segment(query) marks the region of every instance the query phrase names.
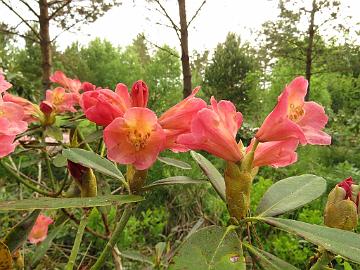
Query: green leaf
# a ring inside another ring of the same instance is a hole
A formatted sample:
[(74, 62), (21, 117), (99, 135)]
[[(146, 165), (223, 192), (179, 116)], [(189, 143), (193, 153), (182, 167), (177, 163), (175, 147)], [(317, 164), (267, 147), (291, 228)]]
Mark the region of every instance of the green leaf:
[(263, 269), (270, 270), (300, 270), (294, 266), (271, 254), (263, 250), (261, 250), (253, 246), (246, 242), (243, 242), (243, 246), (252, 254), (256, 257), (256, 263), (260, 265)]
[(54, 166), (59, 168), (67, 166), (67, 161), (66, 156), (65, 158), (62, 154), (58, 154), (53, 158), (52, 162)]
[(300, 221), (276, 218), (268, 217), (262, 217), (258, 220), (262, 220), (269, 224), (277, 227), (283, 230), (297, 235), (317, 245), (321, 246), (325, 249), (335, 254), (341, 255), (341, 256), (357, 263), (360, 263), (360, 235), (352, 232), (328, 227), (305, 223)]
[(226, 200), (225, 189), (225, 182), (223, 177), (218, 170), (214, 167), (212, 163), (203, 156), (200, 154), (193, 151), (190, 152), (193, 158), (198, 164), (210, 181), (212, 185), (216, 191), (224, 201)]
[(169, 270), (175, 270), (194, 269), (195, 266), (197, 270), (245, 270), (245, 261), (241, 247), (241, 243), (233, 229), (233, 227), (226, 228), (217, 226), (210, 226), (200, 230), (191, 235), (181, 246), (177, 254), (174, 258)]
[(32, 258), (31, 267), (34, 268), (36, 266), (46, 253), (49, 248), (50, 248), (53, 241), (58, 234), (63, 228), (65, 224), (69, 219), (64, 215), (63, 215), (56, 219), (56, 220), (54, 225), (49, 228), (49, 232), (46, 238), (46, 239), (36, 246), (36, 249)]
[(145, 190), (148, 189), (155, 187), (167, 185), (184, 184), (199, 184), (208, 183), (208, 181), (204, 180), (195, 180), (189, 177), (185, 176), (173, 176), (175, 177), (170, 177), (163, 179), (155, 181), (152, 183), (142, 188)]
[[(9, 233), (6, 236), (3, 241), (7, 246), (8, 247), (10, 252), (12, 253), (14, 252), (20, 247), (24, 244), (27, 239), (30, 232), (36, 221), (36, 220), (40, 213), (40, 210), (35, 210), (31, 213), (11, 229)], [(0, 205), (0, 209), (3, 210), (1, 206), (1, 203)]]
[(80, 144), (81, 145), (85, 143), (90, 143), (96, 141), (97, 141), (103, 137), (103, 130), (98, 130), (96, 131), (95, 131), (91, 133), (87, 136), (86, 137)]
[(86, 167), (88, 167), (98, 171), (102, 173), (113, 177), (122, 180), (120, 181), (125, 181), (124, 177), (118, 168), (110, 161), (93, 152), (87, 151), (82, 149), (74, 148), (69, 149), (64, 149), (62, 153), (67, 159), (73, 162), (78, 163)]
[(101, 206), (105, 206), (115, 204), (122, 204), (136, 202), (143, 200), (142, 196), (128, 195), (109, 195), (105, 196), (90, 197), (80, 198), (54, 198), (44, 197), (33, 199), (29, 199), (13, 201), (0, 201), (0, 211), (5, 211), (14, 210), (16, 211), (21, 210), (44, 209), (50, 209), (73, 208), (83, 208)]
[(179, 160), (166, 157), (158, 157), (158, 159), (159, 161), (168, 165), (183, 169), (187, 170), (192, 169), (191, 165), (190, 165), (187, 163)]
[(150, 258), (142, 254), (138, 251), (135, 251), (129, 250), (127, 251), (121, 251), (121, 257), (127, 258), (128, 259), (145, 263), (152, 265), (154, 265), (154, 264)]
[(279, 181), (270, 187), (264, 195), (259, 204), (256, 212), (257, 212), (259, 216), (276, 216), (298, 208), (312, 201), (322, 195), (326, 189), (326, 181), (322, 178), (314, 175), (304, 174), (305, 175), (290, 177)]
[(62, 141), (63, 139), (63, 134), (60, 128), (53, 125), (51, 126), (47, 126), (45, 130), (45, 134), (48, 136), (53, 138), (58, 141)]

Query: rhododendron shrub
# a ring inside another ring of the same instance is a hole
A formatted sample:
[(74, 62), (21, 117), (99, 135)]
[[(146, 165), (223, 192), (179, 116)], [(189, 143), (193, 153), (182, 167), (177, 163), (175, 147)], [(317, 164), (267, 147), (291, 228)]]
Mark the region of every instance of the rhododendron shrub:
[[(19, 215), (20, 221), (9, 230), (1, 241), (1, 247), (17, 267), (25, 253), (25, 262), (35, 269), (41, 261), (51, 256), (50, 249), (60, 232), (67, 234), (67, 220), (72, 220), (77, 232), (69, 255), (64, 258), (65, 269), (83, 268), (106, 269), (112, 255), (115, 269), (121, 269), (121, 258), (127, 254), (116, 245), (121, 242), (123, 231), (130, 217), (136, 213), (137, 206), (145, 207), (152, 204), (147, 195), (160, 186), (206, 184), (214, 189), (226, 206), (230, 218), (225, 226), (205, 226), (198, 222), (183, 239), (156, 245), (156, 258), (145, 260), (155, 269), (211, 269), (215, 270), (232, 269), (298, 269), (265, 250), (256, 232), (258, 226), (264, 223), (299, 236), (318, 247), (309, 262), (309, 269), (330, 269), (331, 263), (337, 255), (356, 263), (360, 263), (360, 236), (353, 231), (358, 223), (360, 194), (359, 185), (350, 177), (335, 186), (329, 194), (324, 214), (324, 226), (316, 225), (278, 217), (299, 208), (321, 196), (326, 190), (326, 182), (322, 177), (306, 174), (279, 180), (264, 193), (255, 212), (250, 211), (254, 179), (261, 174), (261, 167), (270, 166), (275, 168), (288, 166), (298, 161), (297, 149), (306, 145), (331, 145), (331, 136), (324, 131), (328, 118), (323, 107), (312, 101), (305, 101), (308, 83), (303, 77), (297, 77), (284, 88), (276, 105), (250, 140), (242, 140), (242, 126), (247, 119), (231, 101), (211, 98), (209, 103), (196, 96), (201, 89), (197, 86), (189, 96), (158, 116), (149, 105), (149, 93), (158, 89), (150, 89), (144, 81), (135, 81), (130, 90), (120, 81), (113, 90), (65, 76), (62, 71), (57, 71), (50, 77), (55, 87), (47, 90), (45, 99), (35, 103), (11, 93), (11, 85), (0, 72), (0, 166), (14, 180), (30, 191), (22, 201), (0, 201), (0, 211), (27, 211), (31, 213)], [(181, 158), (188, 151), (207, 179), (198, 180), (179, 175), (164, 179), (148, 179), (148, 173), (158, 161), (183, 169), (197, 169), (182, 161), (165, 157), (170, 150)], [(101, 254), (91, 254), (86, 260), (86, 266), (79, 251), (87, 234), (103, 239), (106, 243), (99, 242), (96, 247)], [(37, 181), (21, 167), (18, 155), (31, 159), (39, 158), (37, 168), (41, 168)], [(99, 212), (105, 231), (89, 228), (88, 219)], [(206, 158), (196, 151), (204, 151), (222, 160), (220, 171)], [(117, 213), (113, 222), (109, 223), (109, 207)], [(39, 213), (45, 208), (52, 218)]]

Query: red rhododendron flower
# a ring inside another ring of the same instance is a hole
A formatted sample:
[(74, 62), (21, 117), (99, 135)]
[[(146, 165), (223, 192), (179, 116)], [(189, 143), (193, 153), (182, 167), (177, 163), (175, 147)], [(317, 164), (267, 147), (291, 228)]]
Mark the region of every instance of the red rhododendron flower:
[(192, 120), (197, 113), (202, 109), (207, 107), (206, 102), (199, 98), (194, 97), (200, 89), (200, 87), (198, 87), (193, 90), (192, 94), (174, 106), (169, 109), (160, 116), (159, 121), (160, 124), (165, 131), (166, 135), (166, 143), (165, 148), (169, 148), (175, 152), (181, 152), (189, 150), (185, 146), (177, 143), (176, 140), (179, 135), (187, 133), (190, 133), (191, 124)]
[(91, 121), (99, 125), (106, 126), (110, 124), (115, 118), (123, 116), (128, 109), (132, 107), (146, 107), (147, 105), (149, 92), (146, 84), (142, 81), (137, 81), (133, 86), (130, 94), (126, 85), (121, 83), (117, 84), (115, 92), (108, 89), (96, 89), (96, 90), (83, 93), (80, 100), (80, 104), (87, 118)]
[(131, 99), (127, 87), (123, 84), (117, 84), (115, 92), (108, 89), (99, 89), (83, 93), (80, 100), (80, 104), (86, 116), (90, 121), (94, 122), (99, 125), (106, 126), (110, 124), (114, 119), (123, 115), (127, 109), (131, 107)]
[(280, 96), (278, 102), (273, 111), (269, 114), (256, 134), (256, 138), (261, 142), (285, 140), (291, 138), (298, 138), (301, 144), (312, 144), (327, 145), (331, 143), (331, 137), (321, 130), (325, 127), (328, 120), (323, 107), (314, 102), (305, 102), (304, 98), (307, 92), (308, 81), (302, 77), (297, 77), (288, 85)]
[(107, 148), (107, 157), (112, 160), (121, 164), (133, 164), (137, 170), (143, 170), (148, 168), (155, 162), (158, 155), (163, 148), (165, 141), (165, 134), (158, 122), (155, 113), (146, 108), (138, 107), (134, 107), (129, 109), (124, 113), (123, 117), (119, 117), (112, 121), (104, 130), (104, 141)]
[(41, 242), (46, 239), (48, 231), (48, 226), (53, 223), (53, 220), (51, 218), (44, 215), (40, 214), (37, 219), (28, 237), (30, 243), (35, 244)]
[(67, 90), (68, 90), (75, 93), (79, 93), (79, 92), (82, 87), (82, 83), (77, 79), (71, 79), (67, 77), (66, 76), (62, 71), (56, 71), (50, 78), (51, 81), (60, 85)]
[(0, 158), (4, 157), (8, 155), (13, 152), (14, 152), (15, 148), (18, 144), (19, 143), (14, 142), (16, 135), (4, 135), (0, 133)]
[[(253, 165), (255, 167), (265, 166), (280, 167), (284, 167), (289, 165), (297, 161), (297, 153), (295, 152), (299, 143), (298, 139), (290, 139), (283, 141), (275, 141), (271, 142), (259, 143), (255, 151)], [(255, 139), (253, 139), (250, 145), (247, 147), (246, 152), (248, 152), (252, 149)]]
[(4, 76), (1, 71), (0, 69), (0, 95), (7, 90), (12, 87), (12, 84), (6, 81)]
[(28, 100), (24, 98), (7, 93), (6, 92), (2, 99), (5, 101), (14, 103), (20, 105), (24, 110), (24, 112), (25, 116), (23, 120), (29, 123), (36, 121), (39, 117), (39, 107)]
[(177, 140), (177, 142), (184, 145), (190, 149), (197, 150), (204, 150), (226, 160), (236, 162), (242, 159), (243, 155), (235, 139), (238, 130), (242, 123), (242, 114), (236, 111), (235, 105), (229, 101), (222, 100), (218, 103), (213, 96), (211, 99), (211, 107), (201, 109), (196, 115), (192, 121), (191, 126), (191, 133), (180, 135)]
[(69, 111), (72, 112), (76, 112), (76, 110), (73, 106), (77, 103), (77, 99), (75, 94), (71, 93), (66, 93), (64, 88), (60, 87), (55, 88), (55, 89), (46, 91), (46, 100), (42, 102), (48, 103), (46, 104), (50, 106), (51, 106), (56, 113), (60, 113)]

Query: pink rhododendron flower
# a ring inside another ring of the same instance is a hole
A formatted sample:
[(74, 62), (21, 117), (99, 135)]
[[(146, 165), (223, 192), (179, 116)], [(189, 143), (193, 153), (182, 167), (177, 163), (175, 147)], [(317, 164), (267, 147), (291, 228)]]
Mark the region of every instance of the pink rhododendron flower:
[(169, 109), (160, 116), (159, 121), (160, 124), (165, 131), (166, 135), (166, 143), (165, 148), (169, 148), (175, 152), (181, 152), (189, 150), (185, 146), (177, 143), (176, 141), (178, 136), (186, 133), (190, 133), (191, 125), (192, 120), (197, 113), (202, 109), (207, 107), (206, 102), (199, 98), (194, 97), (200, 89), (200, 87), (196, 87), (193, 91), (192, 94), (174, 106)]
[(0, 134), (3, 135), (16, 135), (25, 131), (26, 131), (28, 124), (23, 120), (25, 116), (23, 108), (19, 105), (11, 102), (8, 102), (0, 101)]
[(28, 237), (30, 243), (35, 244), (41, 242), (46, 239), (48, 231), (48, 226), (53, 223), (53, 220), (51, 218), (44, 215), (40, 214), (37, 219)]
[(1, 71), (0, 69), (0, 95), (1, 97), (1, 93), (5, 92), (7, 90), (12, 87), (12, 84), (6, 81), (4, 76)]
[(110, 124), (114, 119), (123, 115), (127, 109), (131, 107), (131, 99), (127, 87), (123, 84), (118, 84), (116, 88), (115, 92), (108, 89), (99, 89), (83, 93), (80, 100), (80, 104), (86, 116), (90, 121), (94, 122), (99, 125), (106, 126)]
[(16, 141), (14, 144), (14, 140), (16, 136), (17, 135), (4, 135), (0, 133), (0, 158), (4, 157), (8, 155), (13, 152), (14, 152), (15, 148), (18, 144)]
[(82, 83), (77, 79), (71, 79), (67, 77), (66, 76), (62, 71), (56, 71), (50, 78), (51, 81), (60, 85), (64, 88), (70, 91), (78, 94), (82, 87)]
[(11, 102), (20, 105), (24, 110), (25, 117), (22, 119), (28, 123), (31, 123), (38, 120), (39, 116), (39, 107), (28, 100), (24, 98), (7, 93), (5, 93), (4, 97), (3, 95), (3, 100), (7, 102)]
[(137, 170), (143, 170), (148, 168), (155, 162), (158, 155), (163, 148), (165, 141), (165, 134), (158, 122), (155, 113), (146, 108), (138, 107), (134, 107), (129, 109), (124, 113), (123, 117), (119, 117), (112, 121), (104, 130), (104, 141), (107, 148), (107, 157), (112, 160), (121, 164), (133, 164)]
[(135, 107), (147, 107), (147, 104), (149, 95), (149, 91), (147, 86), (144, 81), (138, 80), (140, 81), (135, 82), (132, 87), (131, 92), (132, 106)]
[[(253, 165), (255, 167), (265, 166), (280, 167), (284, 167), (289, 165), (297, 161), (297, 153), (295, 152), (299, 142), (297, 139), (290, 139), (283, 141), (276, 141), (261, 143), (259, 143), (255, 151)], [(252, 148), (255, 140), (253, 139), (250, 145), (247, 147), (246, 152), (249, 152)]]
[(298, 138), (301, 144), (312, 144), (327, 145), (331, 143), (331, 137), (321, 130), (325, 127), (328, 120), (323, 107), (314, 102), (305, 102), (304, 99), (307, 92), (308, 81), (302, 77), (297, 77), (288, 85), (279, 97), (278, 102), (274, 109), (267, 117), (257, 133), (256, 138), (261, 142), (285, 140), (289, 138)]
[(190, 149), (197, 150), (204, 150), (221, 158), (230, 161), (236, 162), (242, 159), (243, 155), (235, 139), (238, 130), (242, 123), (242, 114), (236, 111), (235, 106), (229, 101), (222, 100), (218, 103), (212, 96), (211, 101), (211, 107), (202, 109), (198, 112), (192, 121), (191, 126), (191, 133), (180, 135), (177, 140), (177, 142), (184, 145)]
[(75, 94), (71, 93), (66, 93), (64, 88), (60, 87), (54, 88), (56, 89), (46, 91), (46, 100), (42, 102), (44, 102), (48, 105), (52, 107), (56, 113), (60, 113), (68, 111), (72, 112), (76, 112), (76, 110), (73, 106), (77, 103), (77, 99)]

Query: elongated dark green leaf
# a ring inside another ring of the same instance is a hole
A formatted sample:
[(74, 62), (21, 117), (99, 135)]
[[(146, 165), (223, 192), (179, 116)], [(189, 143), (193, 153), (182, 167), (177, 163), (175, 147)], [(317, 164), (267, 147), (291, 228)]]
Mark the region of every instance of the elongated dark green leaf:
[(150, 258), (140, 253), (139, 251), (128, 250), (126, 251), (121, 251), (121, 256), (128, 259), (145, 263), (152, 265), (154, 265), (154, 264)]
[(60, 128), (52, 125), (53, 126), (47, 126), (45, 130), (45, 134), (48, 136), (53, 138), (58, 141), (62, 141), (63, 139), (63, 134)]
[(188, 170), (192, 168), (190, 164), (187, 163), (180, 160), (175, 159), (166, 157), (158, 157), (158, 160), (165, 164), (169, 165), (183, 169), (184, 169)]
[(185, 176), (173, 176), (175, 177), (171, 177), (155, 181), (152, 183), (142, 188), (145, 189), (145, 190), (148, 189), (155, 187), (167, 185), (186, 184), (198, 184), (209, 183), (208, 181), (204, 180), (195, 180), (189, 177)]
[(62, 154), (58, 154), (53, 158), (52, 162), (55, 167), (59, 167), (58, 168), (67, 166), (67, 160)]
[(225, 189), (225, 182), (223, 177), (218, 170), (214, 167), (212, 163), (200, 154), (193, 151), (191, 151), (191, 155), (193, 158), (198, 164), (210, 181), (214, 188), (220, 196), (224, 201), (226, 200)]
[(212, 226), (201, 229), (194, 233), (183, 243), (169, 268), (171, 270), (195, 269), (200, 270), (245, 270), (245, 261), (240, 242), (235, 232), (231, 228), (227, 228), (216, 226)]
[(341, 256), (357, 263), (360, 263), (360, 235), (352, 232), (328, 227), (305, 223), (300, 221), (276, 218), (268, 217), (262, 217), (258, 220), (262, 220), (269, 224), (277, 227), (288, 232), (292, 233), (304, 238), (310, 242), (323, 247), (325, 249), (335, 254), (341, 255)]
[(38, 245), (37, 245), (36, 249), (32, 258), (31, 265), (32, 268), (36, 268), (35, 267), (46, 253), (49, 248), (50, 248), (53, 241), (60, 231), (61, 231), (68, 219), (65, 215), (65, 214), (56, 219), (55, 224), (49, 228), (49, 232), (45, 240), (43, 241)]
[(300, 270), (294, 266), (271, 254), (263, 250), (261, 250), (249, 244), (250, 243), (243, 242), (243, 246), (252, 254), (256, 257), (257, 261), (255, 262), (258, 263), (263, 269), (270, 270)]
[(99, 206), (103, 206), (115, 204), (122, 204), (136, 202), (143, 200), (142, 196), (128, 195), (109, 195), (105, 196), (101, 196), (82, 198), (53, 198), (43, 197), (35, 199), (29, 199), (13, 201), (0, 201), (0, 211), (19, 210), (46, 209), (76, 208), (83, 208)]
[(62, 153), (67, 159), (73, 162), (78, 163), (86, 167), (88, 167), (98, 171), (102, 173), (124, 181), (124, 177), (118, 168), (110, 161), (100, 156), (95, 153), (81, 149), (75, 148), (69, 149), (64, 149)]
[(326, 189), (326, 181), (322, 178), (314, 175), (304, 174), (305, 175), (290, 177), (279, 181), (270, 187), (264, 195), (259, 204), (257, 210), (258, 216), (276, 216), (298, 208), (312, 201), (322, 195)]
[[(35, 210), (31, 213), (20, 222), (11, 229), (10, 231), (6, 236), (3, 241), (7, 246), (8, 247), (10, 252), (12, 253), (17, 250), (20, 246), (22, 246), (27, 239), (30, 232), (36, 221), (36, 220), (40, 213), (40, 210)], [(1, 205), (0, 208), (1, 210)]]

